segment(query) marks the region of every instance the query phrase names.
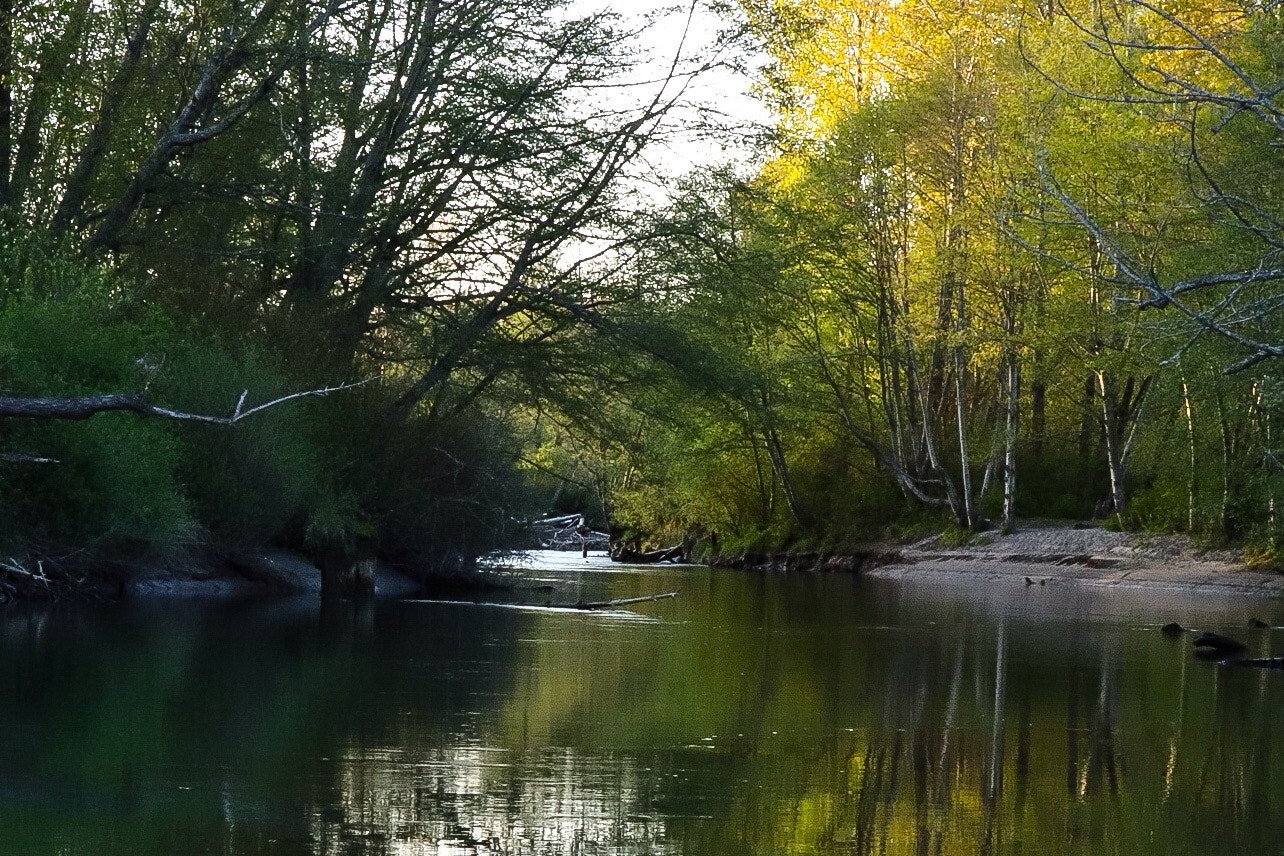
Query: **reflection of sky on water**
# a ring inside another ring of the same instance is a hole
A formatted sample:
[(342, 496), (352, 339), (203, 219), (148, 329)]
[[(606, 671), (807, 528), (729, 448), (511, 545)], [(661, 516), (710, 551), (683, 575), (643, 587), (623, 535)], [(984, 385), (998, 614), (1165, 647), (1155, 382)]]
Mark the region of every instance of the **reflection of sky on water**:
[(680, 591), (679, 598), (622, 609), (647, 621), (591, 613), (421, 602), (322, 613), (306, 602), (11, 611), (0, 616), (0, 679), (14, 691), (0, 697), (0, 848), (7, 854), (599, 854), (603, 856), (962, 853), (1138, 853), (1275, 852), (1284, 830), (1284, 745), (1275, 727), (1284, 673), (1228, 669), (1192, 660), (1186, 646), (1154, 629), (1166, 620), (1236, 632), (1263, 654), (1274, 649), (1276, 634), (1243, 628), (1250, 614), (1281, 624), (1278, 604), (1064, 587), (948, 587), (808, 575), (759, 575), (694, 568), (598, 569), (559, 555), (524, 570), (558, 602)]
[(344, 758), (340, 799), (343, 811), (321, 811), (314, 820), (316, 840), (340, 853), (351, 849), (354, 841), (382, 841), (393, 854), (540, 854), (565, 851), (567, 845), (577, 853), (660, 854), (679, 852), (665, 846), (662, 819), (648, 813), (648, 790), (636, 779), (632, 766), (613, 756), (595, 757), (565, 750), (550, 750), (515, 764), (500, 760), (510, 755), (502, 750), (460, 748), (435, 752), (429, 759), (399, 751), (373, 754), (359, 748)]

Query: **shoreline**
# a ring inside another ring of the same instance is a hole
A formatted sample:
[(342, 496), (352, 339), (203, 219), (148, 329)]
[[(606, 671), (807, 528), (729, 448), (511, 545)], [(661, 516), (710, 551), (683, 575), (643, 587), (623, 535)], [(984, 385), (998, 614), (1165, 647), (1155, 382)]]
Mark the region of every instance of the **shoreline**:
[[(62, 577), (44, 577), (39, 564), (34, 565), (38, 573), (19, 566), (9, 569), (9, 585), (0, 590), (0, 604), (66, 601), (96, 602), (208, 600), (219, 601), (259, 600), (286, 597), (321, 597), (322, 570), (307, 557), (282, 547), (197, 550), (180, 558), (163, 561), (144, 558), (134, 562), (116, 562), (69, 585)], [(414, 596), (424, 591), (427, 585), (380, 561), (374, 564), (373, 597), (394, 598)]]
[[(981, 583), (1008, 588), (1072, 585), (1098, 589), (1117, 588), (1234, 595), (1266, 599), (1284, 598), (1284, 574), (1251, 570), (1234, 550), (1198, 550), (1185, 536), (1118, 532), (1065, 522), (1026, 521), (1013, 533), (982, 532), (967, 546), (944, 545), (940, 534), (909, 544), (875, 543), (834, 550), (750, 551), (704, 557), (700, 565), (763, 573), (855, 573), (875, 579), (952, 585)], [(85, 593), (89, 599), (121, 600), (248, 599), (320, 594), (321, 572), (309, 559), (283, 548), (259, 548), (198, 554), (173, 562), (140, 562), (123, 573), (102, 578), (98, 587)], [(461, 582), (453, 577), (416, 581), (380, 561), (375, 568), (375, 597), (410, 597)], [(26, 601), (52, 599), (34, 584), (14, 597), (0, 599)]]
[(1089, 566), (1032, 561), (1015, 561), (1002, 557), (981, 557), (963, 554), (926, 557), (902, 563), (889, 564), (866, 571), (866, 575), (875, 579), (917, 581), (981, 582), (1014, 587), (1023, 587), (1071, 584), (1082, 587), (1144, 589), (1202, 593), (1248, 595), (1264, 598), (1284, 598), (1284, 576), (1253, 571), (1246, 568), (1227, 568), (1217, 562), (1199, 562), (1178, 565), (1172, 564), (1126, 568), (1094, 568)]
[(854, 572), (878, 579), (922, 582), (983, 583), (1015, 587), (1071, 585), (1099, 588), (1145, 589), (1277, 598), (1284, 597), (1284, 575), (1249, 569), (1234, 550), (1198, 550), (1185, 536), (1119, 532), (1073, 523), (1028, 521), (1007, 535), (996, 532), (980, 533), (974, 545), (944, 547), (938, 534), (910, 545), (876, 544), (843, 551), (780, 553), (752, 552), (709, 559), (711, 566), (775, 572)]

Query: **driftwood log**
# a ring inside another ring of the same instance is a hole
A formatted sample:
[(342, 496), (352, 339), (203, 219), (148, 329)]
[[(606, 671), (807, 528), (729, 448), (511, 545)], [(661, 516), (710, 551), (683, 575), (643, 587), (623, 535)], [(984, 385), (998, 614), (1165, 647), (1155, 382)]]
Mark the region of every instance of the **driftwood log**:
[(632, 604), (655, 601), (671, 598), (676, 598), (678, 591), (659, 594), (593, 602), (580, 601), (573, 606), (577, 609), (588, 610), (608, 609)]
[(1224, 661), (1224, 665), (1274, 669), (1284, 669), (1284, 658), (1278, 657), (1270, 657), (1266, 658), (1235, 658)]

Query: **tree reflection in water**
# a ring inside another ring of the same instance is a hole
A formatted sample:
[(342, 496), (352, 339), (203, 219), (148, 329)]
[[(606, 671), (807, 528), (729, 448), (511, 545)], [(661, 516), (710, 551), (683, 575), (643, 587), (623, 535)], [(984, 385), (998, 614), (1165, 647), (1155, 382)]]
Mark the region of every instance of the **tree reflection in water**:
[(645, 610), (658, 621), (431, 603), (382, 604), (373, 610), (317, 614), (313, 605), (8, 612), (1, 619), (0, 678), (16, 690), (0, 699), (0, 835), (7, 853), (484, 854), (721, 854), (1180, 853), (1274, 851), (1281, 836), (1281, 751), (1272, 725), (1284, 675), (1201, 664), (1153, 627), (1170, 617), (1228, 628), (1243, 624), (1246, 604), (1169, 601), (1117, 592), (938, 591), (838, 577), (777, 577), (676, 569), (574, 576), (575, 591), (619, 597), (680, 589), (679, 599)]

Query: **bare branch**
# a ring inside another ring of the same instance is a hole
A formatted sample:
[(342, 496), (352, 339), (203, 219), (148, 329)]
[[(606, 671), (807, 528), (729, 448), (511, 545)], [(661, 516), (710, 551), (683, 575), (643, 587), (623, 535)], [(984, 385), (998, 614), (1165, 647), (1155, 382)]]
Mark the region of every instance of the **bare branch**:
[(57, 459), (19, 452), (7, 452), (5, 453), (0, 453), (0, 462), (6, 463), (27, 464), (52, 464), (61, 463)]
[(75, 420), (83, 420), (103, 412), (130, 412), (143, 416), (210, 424), (230, 425), (285, 402), (305, 397), (323, 396), (371, 383), (376, 378), (369, 378), (364, 380), (292, 393), (246, 410), (242, 409), (247, 394), (243, 392), (236, 408), (230, 416), (217, 416), (184, 412), (154, 405), (142, 393), (121, 393), (71, 397), (22, 397), (0, 396), (0, 417)]
[(1284, 345), (1262, 342), (1243, 335), (1229, 323), (1218, 319), (1216, 313), (1198, 309), (1178, 298), (1181, 294), (1220, 285), (1240, 285), (1284, 279), (1284, 270), (1272, 269), (1213, 273), (1181, 281), (1166, 287), (1161, 284), (1153, 272), (1139, 263), (1077, 202), (1057, 183), (1046, 162), (1046, 150), (1038, 154), (1038, 169), (1046, 193), (1059, 203), (1091, 237), (1127, 283), (1148, 295), (1148, 299), (1138, 302), (1141, 307), (1171, 307), (1201, 329), (1226, 339), (1251, 352), (1251, 356), (1227, 368), (1226, 373), (1238, 372), (1268, 358), (1284, 356)]

